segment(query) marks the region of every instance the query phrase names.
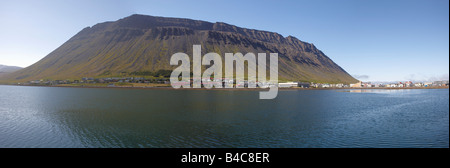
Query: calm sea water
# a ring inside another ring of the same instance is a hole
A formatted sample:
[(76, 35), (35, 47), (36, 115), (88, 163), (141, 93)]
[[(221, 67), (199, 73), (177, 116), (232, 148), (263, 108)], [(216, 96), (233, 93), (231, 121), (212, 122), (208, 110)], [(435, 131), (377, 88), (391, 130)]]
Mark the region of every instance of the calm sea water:
[(307, 90), (279, 91), (278, 97), (273, 100), (258, 100), (259, 91), (166, 90), (107, 89), (0, 86), (0, 147), (445, 147), (449, 148), (449, 89), (385, 90), (358, 90), (354, 91), (336, 90)]

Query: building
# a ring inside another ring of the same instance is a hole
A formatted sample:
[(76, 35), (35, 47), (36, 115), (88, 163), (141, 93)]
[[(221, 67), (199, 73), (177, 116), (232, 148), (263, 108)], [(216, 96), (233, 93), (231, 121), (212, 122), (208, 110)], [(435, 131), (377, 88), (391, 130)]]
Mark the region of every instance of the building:
[(298, 85), (298, 83), (296, 82), (287, 82), (285, 83), (280, 83), (279, 82), (278, 87), (283, 88), (297, 87)]
[(417, 87), (423, 87), (425, 85), (422, 83), (415, 83), (414, 86)]
[(358, 88), (362, 87), (362, 81), (358, 81), (360, 82), (354, 84), (350, 84), (350, 87), (354, 88)]
[(386, 87), (386, 85), (382, 84), (376, 84), (375, 87)]
[(369, 82), (365, 83), (360, 84), (362, 85), (362, 87), (370, 88), (375, 86), (373, 85)]
[(407, 81), (409, 82), (405, 82), (405, 87), (413, 87), (414, 85), (412, 81)]
[(388, 87), (392, 87), (393, 88), (398, 87), (398, 84), (389, 84), (385, 86)]
[(309, 88), (310, 87), (310, 83), (302, 82), (298, 82), (297, 87), (304, 88)]
[(338, 88), (342, 88), (346, 86), (345, 85), (341, 83), (337, 84), (336, 83), (334, 87)]
[(434, 86), (448, 86), (449, 82), (450, 81), (435, 81), (431, 84)]

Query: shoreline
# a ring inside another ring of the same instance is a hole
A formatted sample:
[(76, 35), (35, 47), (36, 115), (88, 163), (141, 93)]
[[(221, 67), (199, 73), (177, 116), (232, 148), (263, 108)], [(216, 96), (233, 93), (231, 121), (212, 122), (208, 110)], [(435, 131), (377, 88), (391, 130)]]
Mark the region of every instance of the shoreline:
[[(3, 85), (6, 86), (20, 86), (41, 87), (47, 87), (68, 88), (89, 88), (110, 89), (133, 89), (154, 90), (221, 90), (230, 91), (235, 90), (240, 91), (265, 90), (269, 90), (269, 88), (213, 88), (209, 89), (205, 88), (181, 88), (177, 89), (170, 87), (136, 87), (122, 86), (124, 87), (116, 86), (112, 87), (104, 86), (61, 86), (55, 85), (51, 86), (39, 85)], [(397, 90), (418, 89), (449, 89), (449, 86), (440, 86), (436, 87), (399, 87), (395, 88), (391, 87), (382, 87), (360, 88), (300, 88), (296, 87), (290, 88), (278, 88), (278, 90), (373, 90), (381, 89), (388, 90)]]

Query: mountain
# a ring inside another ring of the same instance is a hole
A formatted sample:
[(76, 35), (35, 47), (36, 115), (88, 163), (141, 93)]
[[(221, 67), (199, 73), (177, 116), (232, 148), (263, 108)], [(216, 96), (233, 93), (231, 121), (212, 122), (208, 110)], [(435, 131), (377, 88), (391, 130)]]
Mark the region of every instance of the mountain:
[(19, 70), (23, 68), (15, 66), (11, 66), (1, 65), (0, 63), (0, 75), (13, 72)]
[(243, 28), (220, 22), (214, 23), (196, 20), (176, 18), (158, 17), (142, 15), (133, 15), (116, 21), (100, 23), (82, 30), (58, 48), (36, 63), (26, 68), (7, 75), (6, 79), (12, 81), (26, 81), (40, 79), (70, 79), (86, 77), (96, 77), (137, 74), (141, 72), (155, 72), (159, 70), (171, 70), (177, 67), (169, 64), (170, 57), (175, 53), (180, 52), (186, 53), (192, 57), (192, 45), (197, 44), (202, 44), (202, 55), (211, 52), (217, 52), (224, 58), (224, 53), (233, 52), (240, 52), (244, 54), (248, 52), (259, 53), (279, 53), (279, 80), (339, 83), (352, 83), (357, 81), (338, 65), (312, 44), (300, 40), (292, 36), (284, 37), (277, 33)]

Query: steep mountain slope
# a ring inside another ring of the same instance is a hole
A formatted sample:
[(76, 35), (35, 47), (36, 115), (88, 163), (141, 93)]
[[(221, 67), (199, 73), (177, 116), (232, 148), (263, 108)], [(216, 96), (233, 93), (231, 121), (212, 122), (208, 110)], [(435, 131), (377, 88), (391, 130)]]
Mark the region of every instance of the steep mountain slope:
[(301, 41), (294, 37), (285, 37), (276, 33), (242, 28), (224, 23), (215, 23), (186, 19), (158, 17), (139, 15), (133, 15), (114, 22), (107, 22), (98, 24), (92, 27), (85, 28), (44, 58), (31, 66), (8, 75), (5, 79), (16, 81), (24, 81), (40, 79), (70, 79), (86, 77), (111, 76), (135, 72), (150, 71), (154, 72), (163, 69), (171, 70), (177, 67), (169, 64), (170, 57), (175, 53), (182, 52), (192, 56), (192, 44), (202, 44), (202, 55), (211, 52), (216, 52), (222, 55), (229, 52), (279, 53), (279, 78), (284, 80), (341, 83), (351, 83), (357, 81), (312, 44)]

